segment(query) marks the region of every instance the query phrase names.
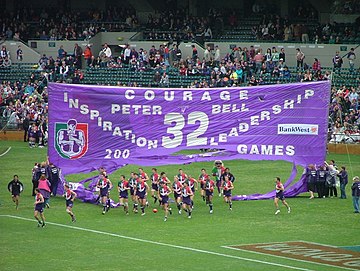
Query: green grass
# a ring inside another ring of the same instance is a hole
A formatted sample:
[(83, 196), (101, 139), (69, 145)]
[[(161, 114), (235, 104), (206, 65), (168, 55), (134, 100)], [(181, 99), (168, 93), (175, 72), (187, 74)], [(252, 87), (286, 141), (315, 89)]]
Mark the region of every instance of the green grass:
[[(214, 215), (209, 215), (208, 209), (197, 194), (195, 204), (195, 209), (191, 220), (177, 214), (172, 215), (167, 222), (163, 222), (163, 213), (160, 209), (157, 215), (148, 210), (145, 217), (132, 214), (126, 216), (121, 208), (113, 209), (106, 215), (101, 216), (101, 207), (76, 201), (74, 208), (78, 221), (74, 224), (70, 223), (70, 218), (65, 212), (65, 201), (60, 197), (51, 199), (51, 208), (45, 210), (46, 219), (50, 222), (169, 244), (198, 249), (295, 267), (299, 267), (314, 270), (339, 270), (338, 268), (239, 251), (230, 250), (220, 247), (226, 245), (260, 243), (280, 241), (302, 240), (337, 246), (359, 246), (359, 216), (353, 213), (350, 189), (349, 185), (347, 189), (348, 199), (323, 199), (309, 200), (307, 193), (295, 198), (287, 199), (292, 208), (292, 213), (287, 215), (285, 208), (281, 207), (282, 213), (278, 216), (274, 216), (273, 200), (235, 202), (231, 213), (220, 198), (214, 197)], [(45, 229), (38, 229), (35, 222), (0, 216), (0, 270), (187, 270), (289, 270), (289, 268), (214, 255), (94, 233), (49, 224)], [(45, 160), (47, 149), (29, 149), (25, 143), (1, 141), (0, 148), (3, 153), (10, 145), (12, 149), (4, 156), (0, 157), (0, 215), (10, 215), (33, 219), (33, 198), (31, 194), (31, 170), (34, 163)], [(292, 165), (286, 162), (237, 160), (225, 162), (236, 177), (234, 194), (264, 193), (273, 189), (273, 178), (280, 175), (284, 181), (289, 176)], [(6, 187), (14, 174), (18, 174), (26, 189), (21, 198), (20, 209), (16, 211)], [(347, 165), (350, 176), (360, 175), (360, 156), (351, 156), (330, 154), (327, 158), (336, 160), (339, 165)], [(197, 177), (202, 166), (211, 172), (212, 163), (196, 163), (181, 166), (187, 173)], [(136, 170), (138, 166), (127, 166), (110, 175), (110, 179), (115, 183), (121, 173), (128, 176), (130, 171)], [(176, 175), (179, 165), (157, 167), (159, 171), (166, 171), (169, 176)], [(77, 181), (93, 174), (70, 175), (68, 180)], [(144, 168), (149, 174), (151, 169)], [(299, 168), (299, 176), (303, 170)]]

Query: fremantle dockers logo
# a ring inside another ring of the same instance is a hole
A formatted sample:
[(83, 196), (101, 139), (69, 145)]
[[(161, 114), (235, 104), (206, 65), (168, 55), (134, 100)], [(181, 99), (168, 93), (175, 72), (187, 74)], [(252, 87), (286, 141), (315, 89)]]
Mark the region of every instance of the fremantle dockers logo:
[(88, 149), (88, 124), (84, 123), (79, 123), (74, 119), (69, 119), (67, 123), (55, 123), (55, 146), (57, 151), (63, 158), (72, 159), (76, 159), (80, 158), (85, 155)]

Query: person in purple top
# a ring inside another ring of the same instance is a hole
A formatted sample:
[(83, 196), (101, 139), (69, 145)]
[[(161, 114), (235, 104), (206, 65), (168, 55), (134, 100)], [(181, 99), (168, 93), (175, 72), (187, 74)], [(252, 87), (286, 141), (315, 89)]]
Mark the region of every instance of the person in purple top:
[(121, 175), (120, 178), (120, 182), (119, 180), (118, 185), (119, 199), (120, 205), (124, 207), (124, 210), (127, 216), (129, 214), (128, 209), (128, 192), (130, 189), (129, 184), (124, 175)]

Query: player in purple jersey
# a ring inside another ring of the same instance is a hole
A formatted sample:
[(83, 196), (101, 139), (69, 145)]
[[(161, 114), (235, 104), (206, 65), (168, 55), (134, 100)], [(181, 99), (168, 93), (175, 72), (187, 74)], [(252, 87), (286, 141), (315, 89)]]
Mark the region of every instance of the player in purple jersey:
[(44, 198), (40, 192), (40, 191), (37, 187), (35, 190), (35, 198), (34, 207), (35, 205), (34, 212), (34, 216), (35, 218), (38, 222), (38, 227), (45, 227), (45, 217), (43, 213), (44, 209)]
[(275, 186), (276, 196), (275, 194), (274, 202), (276, 209), (275, 215), (279, 214), (280, 212), (279, 206), (278, 203), (279, 199), (281, 200), (283, 204), (287, 207), (288, 213), (292, 212), (291, 211), (290, 207), (286, 201), (285, 200), (284, 191), (284, 187), (280, 180), (280, 177), (276, 177), (275, 180), (276, 184)]
[(229, 209), (232, 210), (232, 191), (234, 188), (233, 183), (229, 178), (229, 176), (225, 175), (222, 184), (222, 188), (224, 196), (224, 198), (225, 202), (229, 204)]
[(156, 168), (152, 168), (152, 173), (150, 177), (151, 183), (151, 197), (154, 198), (154, 202), (155, 204), (158, 199), (157, 194), (158, 196), (159, 182), (159, 175)]
[(137, 181), (138, 177), (137, 173), (131, 172), (130, 178), (129, 181), (130, 194), (132, 199), (133, 205), (133, 212), (137, 213), (138, 211), (138, 204), (137, 197), (135, 193), (136, 188), (137, 184)]
[(168, 213), (172, 214), (171, 208), (169, 208), (169, 194), (171, 193), (171, 189), (169, 188), (165, 182), (161, 182), (160, 185), (158, 192), (159, 201), (160, 201), (165, 213), (164, 221), (167, 221)]
[(104, 215), (107, 211), (108, 212), (110, 207), (108, 202), (109, 190), (112, 189), (112, 184), (110, 180), (105, 176), (105, 173), (103, 173), (100, 178), (97, 184), (97, 186), (100, 190), (100, 193), (101, 201), (103, 205), (103, 210), (102, 214)]
[(64, 187), (64, 196), (66, 200), (66, 211), (70, 216), (72, 220), (72, 222), (76, 222), (76, 219), (74, 214), (72, 210), (72, 209), (74, 202), (75, 199), (77, 195), (74, 191), (71, 190), (69, 185), (67, 184), (65, 184)]
[(182, 207), (184, 211), (188, 213), (188, 218), (191, 218), (192, 210), (191, 199), (191, 195), (192, 197), (193, 193), (188, 185), (188, 182), (184, 182), (183, 186), (181, 190), (182, 200)]
[(123, 174), (120, 176), (120, 180), (118, 183), (119, 201), (120, 205), (124, 207), (124, 210), (127, 216), (129, 214), (128, 209), (128, 192), (130, 189), (128, 182)]
[(141, 207), (142, 215), (143, 217), (145, 214), (145, 208), (147, 205), (147, 198), (146, 196), (149, 189), (149, 187), (145, 180), (140, 177), (138, 179), (136, 190), (135, 192), (138, 199), (138, 201)]
[(177, 205), (179, 215), (180, 213), (181, 215), (181, 204), (182, 206), (181, 197), (181, 190), (183, 186), (179, 180), (178, 176), (174, 176), (174, 180), (173, 184), (174, 198)]

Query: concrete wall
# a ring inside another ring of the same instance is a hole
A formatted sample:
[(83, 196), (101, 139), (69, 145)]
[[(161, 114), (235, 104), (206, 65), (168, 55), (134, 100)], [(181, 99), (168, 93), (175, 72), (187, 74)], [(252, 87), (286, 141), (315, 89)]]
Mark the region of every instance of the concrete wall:
[[(351, 45), (347, 44), (343, 45), (339, 44), (311, 44), (277, 43), (241, 42), (232, 42), (215, 42), (214, 44), (219, 46), (223, 58), (230, 51), (229, 47), (231, 43), (237, 46), (249, 48), (252, 44), (255, 48), (262, 48), (265, 53), (266, 49), (275, 46), (280, 50), (284, 46), (286, 54), (286, 64), (289, 66), (296, 66), (296, 61), (295, 56), (296, 52), (295, 48), (300, 48), (306, 55), (305, 61), (308, 65), (312, 65), (315, 57), (319, 59), (322, 66), (325, 67), (332, 67), (332, 59), (338, 49), (342, 57), (349, 51), (351, 47), (356, 47), (356, 45)], [(101, 45), (106, 42), (111, 46), (116, 46), (127, 43), (134, 47), (148, 49), (154, 44), (158, 49), (159, 45), (164, 43), (164, 41), (132, 41), (131, 39), (137, 32), (105, 32), (98, 34), (89, 41), (55, 41), (50, 45), (55, 45), (55, 47), (49, 47), (51, 41), (29, 41), (29, 45), (33, 42), (37, 42), (37, 48), (33, 49), (40, 54), (46, 53), (44, 54), (55, 56), (60, 45), (63, 45), (65, 50), (69, 52), (73, 52), (74, 44), (77, 43), (84, 48), (88, 43), (92, 45), (92, 51), (94, 55), (97, 55), (101, 48)], [(191, 42), (187, 43), (183, 43), (180, 45), (184, 58), (188, 55), (192, 56)], [(355, 67), (360, 67), (360, 47), (355, 50), (357, 57), (355, 61)], [(196, 45), (200, 59), (203, 57), (203, 50), (200, 46)], [(345, 56), (343, 67), (350, 67)], [(35, 59), (27, 62), (38, 62), (38, 56), (36, 55)], [(17, 52), (14, 49), (14, 54)]]
[(20, 62), (16, 59), (16, 54), (18, 47), (20, 44), (23, 51), (23, 63), (31, 63), (38, 62), (39, 58), (40, 58), (40, 54), (34, 50), (30, 48), (24, 44), (20, 42), (12, 41), (7, 41), (0, 46), (6, 46), (7, 50), (11, 52), (10, 53), (12, 63), (16, 63)]

